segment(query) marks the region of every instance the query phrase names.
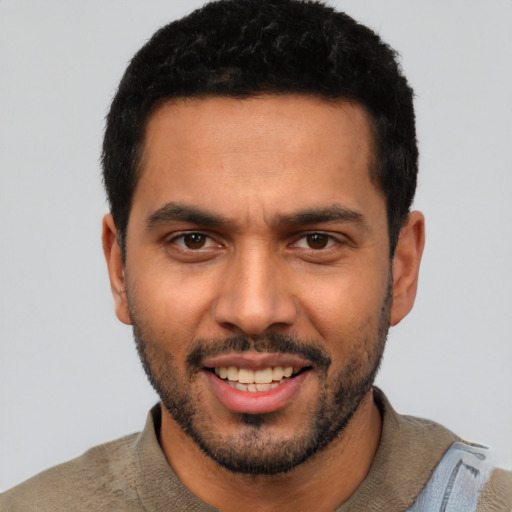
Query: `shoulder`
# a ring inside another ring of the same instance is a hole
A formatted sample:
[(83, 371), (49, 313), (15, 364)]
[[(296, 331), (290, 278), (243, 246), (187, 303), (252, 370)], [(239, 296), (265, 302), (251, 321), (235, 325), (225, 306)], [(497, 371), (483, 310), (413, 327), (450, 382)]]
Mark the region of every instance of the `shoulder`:
[(130, 503), (135, 503), (137, 499), (135, 482), (136, 468), (135, 446), (139, 435), (133, 434), (117, 440), (94, 447), (77, 458), (44, 471), (6, 492), (0, 495), (0, 509), (4, 512), (15, 512), (48, 511), (57, 512), (87, 510), (109, 510), (117, 506), (125, 510), (131, 510)]
[[(446, 502), (450, 496), (455, 497), (461, 495), (467, 496), (467, 492), (473, 489), (473, 508), (448, 508), (444, 506), (443, 510), (476, 510), (480, 512), (512, 512), (512, 473), (503, 470), (493, 469), (492, 457), (484, 447), (466, 442), (438, 423), (429, 420), (397, 414), (381, 391), (375, 388), (375, 401), (383, 417), (383, 427), (380, 445), (368, 476), (354, 497), (363, 496), (362, 504), (381, 500), (375, 510), (440, 510), (440, 507), (426, 506), (424, 502), (431, 503), (433, 498), (441, 503)], [(376, 498), (376, 489), (380, 490)]]
[(512, 472), (501, 469), (495, 469), (492, 473), (490, 478), (484, 487), (479, 498), (477, 512), (512, 512)]
[(157, 435), (161, 419), (161, 409), (158, 403), (148, 414), (143, 431), (90, 449), (80, 457), (50, 469), (30, 479), (0, 496), (0, 511), (5, 512), (105, 512), (109, 511), (136, 512), (150, 510), (211, 511), (215, 510), (191, 493), (181, 482), (169, 464), (159, 444)]

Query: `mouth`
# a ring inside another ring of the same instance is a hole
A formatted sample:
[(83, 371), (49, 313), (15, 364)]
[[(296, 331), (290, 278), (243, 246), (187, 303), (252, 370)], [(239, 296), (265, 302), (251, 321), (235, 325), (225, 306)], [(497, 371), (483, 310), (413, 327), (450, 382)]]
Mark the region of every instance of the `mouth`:
[(241, 413), (258, 414), (273, 412), (283, 408), (292, 401), (297, 393), (302, 389), (313, 369), (313, 365), (297, 356), (281, 354), (252, 354), (248, 353), (238, 354), (234, 353), (220, 356), (204, 361), (203, 372), (207, 379), (209, 387), (220, 403), (233, 412)]
[(282, 385), (289, 380), (312, 368), (309, 366), (302, 367), (286, 366), (269, 366), (263, 369), (255, 370), (248, 368), (232, 366), (217, 366), (213, 368), (206, 368), (206, 370), (214, 374), (232, 388), (244, 392), (249, 392), (253, 393), (270, 391)]

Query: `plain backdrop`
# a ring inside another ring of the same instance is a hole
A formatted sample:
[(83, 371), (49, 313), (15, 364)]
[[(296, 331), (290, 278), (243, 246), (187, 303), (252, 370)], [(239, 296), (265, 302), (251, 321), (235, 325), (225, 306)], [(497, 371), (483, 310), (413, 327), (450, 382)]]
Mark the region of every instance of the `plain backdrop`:
[[(106, 207), (101, 183), (99, 158), (105, 114), (128, 60), (157, 28), (202, 4), (197, 0), (0, 0), (0, 492), (45, 468), (78, 455), (91, 446), (142, 429), (147, 411), (157, 400), (140, 367), (129, 329), (115, 319), (100, 243), (100, 222)], [(330, 2), (370, 26), (401, 53), (403, 67), (416, 92), (417, 123), (421, 155), (419, 188), (415, 205), (427, 215), (427, 240), (416, 307), (407, 319), (391, 331), (379, 382), (398, 411), (437, 420), (467, 439), (494, 446), (499, 464), (512, 467), (512, 98), (512, 2), (508, 0), (353, 0)]]

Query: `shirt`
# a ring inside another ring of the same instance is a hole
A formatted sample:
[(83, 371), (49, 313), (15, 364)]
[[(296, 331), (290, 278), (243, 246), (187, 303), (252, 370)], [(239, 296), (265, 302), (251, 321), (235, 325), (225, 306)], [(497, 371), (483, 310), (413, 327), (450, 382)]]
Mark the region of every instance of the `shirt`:
[[(133, 512), (207, 512), (218, 510), (203, 502), (184, 486), (173, 471), (159, 445), (157, 434), (160, 428), (161, 410), (159, 404), (150, 411), (143, 431), (90, 449), (78, 458), (51, 468), (0, 495), (0, 512), (60, 512), (81, 511), (108, 512), (114, 511)], [(383, 428), (379, 446), (367, 477), (353, 495), (334, 512), (403, 512), (410, 508), (428, 481), (436, 466), (450, 446), (461, 439), (443, 427), (431, 421), (397, 414), (381, 391), (374, 388), (374, 398), (383, 418)], [(512, 512), (512, 472), (495, 469), (478, 499), (477, 512)]]

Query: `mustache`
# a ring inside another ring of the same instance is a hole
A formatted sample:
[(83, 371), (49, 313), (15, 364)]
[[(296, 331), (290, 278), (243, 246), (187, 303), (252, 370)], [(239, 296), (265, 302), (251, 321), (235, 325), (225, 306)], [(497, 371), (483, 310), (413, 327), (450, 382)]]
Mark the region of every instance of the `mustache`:
[(241, 335), (236, 335), (222, 339), (210, 340), (198, 340), (190, 347), (187, 353), (186, 362), (187, 366), (191, 369), (200, 369), (202, 360), (207, 357), (215, 356), (231, 352), (236, 352), (241, 353), (253, 350), (257, 352), (266, 352), (298, 355), (307, 360), (320, 369), (327, 370), (331, 364), (331, 358), (325, 351), (313, 342), (304, 342), (292, 336), (278, 333), (273, 333), (268, 335), (253, 337), (248, 337)]

